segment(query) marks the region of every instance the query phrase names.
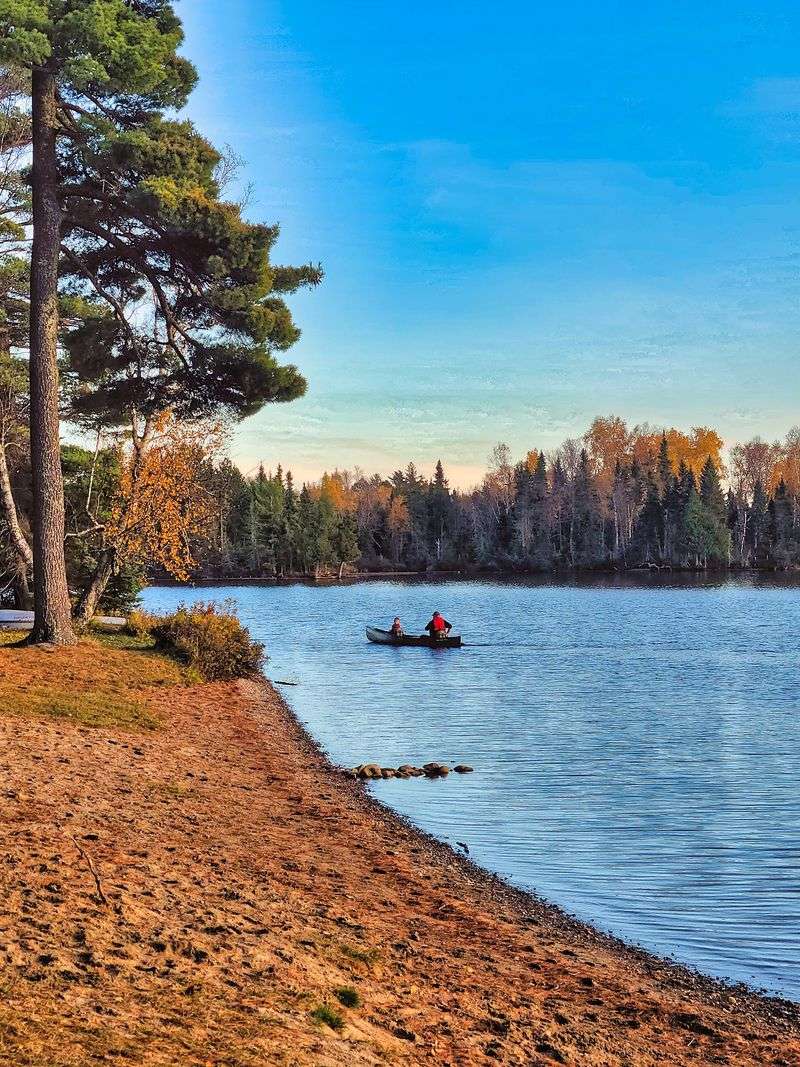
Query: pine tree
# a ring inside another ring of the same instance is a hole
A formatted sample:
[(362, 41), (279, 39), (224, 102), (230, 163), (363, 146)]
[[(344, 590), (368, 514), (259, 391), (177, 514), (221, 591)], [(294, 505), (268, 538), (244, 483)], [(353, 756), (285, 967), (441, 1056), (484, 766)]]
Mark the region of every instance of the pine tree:
[(756, 562), (763, 562), (771, 553), (769, 500), (761, 480), (757, 479), (755, 483), (750, 508), (750, 519), (748, 528), (747, 541), (751, 548)]
[(97, 310), (64, 334), (71, 372), (81, 381), (72, 398), (73, 415), (128, 423), (134, 410), (146, 421), (168, 408), (181, 418), (229, 415), (238, 420), (257, 412), (265, 403), (289, 401), (303, 394), (306, 383), (295, 367), (276, 361), (300, 336), (282, 296), (321, 280), (319, 267), (274, 267), (269, 260), (279, 228), (245, 223), (238, 206), (222, 200), (218, 175), (223, 157), (187, 123), (168, 122), (157, 116), (133, 131), (103, 128), (87, 133), (92, 152), (74, 151), (63, 165), (67, 209), (63, 242), (67, 283), (93, 300)]
[(709, 456), (702, 469), (700, 483), (700, 497), (703, 503), (721, 523), (725, 524), (727, 516), (726, 502), (716, 467)]
[(524, 461), (516, 464), (514, 471), (514, 480), (515, 484), (513, 508), (511, 514), (511, 524), (513, 529), (512, 552), (515, 558), (525, 565), (528, 561), (532, 549), (534, 525), (532, 502), (532, 485), (535, 466)]
[(660, 491), (663, 499), (669, 491), (672, 482), (673, 476), (672, 466), (669, 454), (669, 446), (665, 433), (662, 437), (659, 448), (658, 467), (658, 475)]
[(730, 555), (730, 533), (726, 526), (721, 523), (718, 517), (702, 500), (695, 487), (691, 486), (688, 494), (684, 517), (683, 538), (686, 552), (694, 561), (696, 565), (707, 566), (708, 562), (727, 563)]
[(47, 5), (40, 0), (0, 0), (0, 61), (31, 71), (32, 168), (31, 173), (33, 229), (30, 332), (31, 440), (33, 490), (34, 626), (31, 640), (61, 644), (74, 643), (64, 552), (64, 496), (59, 447), (59, 392), (57, 367), (58, 279), (65, 197), (59, 165), (59, 147), (65, 139), (76, 141), (76, 116), (85, 113), (103, 117), (111, 123), (124, 123), (154, 108), (183, 105), (196, 77), (190, 64), (175, 54), (183, 35), (169, 4), (158, 0), (96, 0), (91, 4), (76, 0)]
[(553, 552), (551, 532), (550, 502), (546, 463), (544, 453), (539, 453), (529, 488), (529, 502), (533, 531), (531, 558), (534, 566), (540, 569), (547, 569), (552, 565)]
[(613, 522), (613, 555), (616, 560), (625, 559), (628, 539), (627, 520), (630, 510), (629, 494), (630, 490), (630, 474), (629, 469), (624, 467), (618, 459), (615, 465), (610, 497)]
[(451, 534), (452, 510), (452, 504), (450, 491), (441, 460), (437, 460), (434, 478), (429, 488), (427, 506), (430, 549), (437, 563), (441, 562), (445, 554), (447, 542)]
[(279, 563), (281, 572), (290, 574), (294, 572), (297, 537), (297, 517), (298, 503), (291, 471), (287, 471), (285, 477), (283, 520), (280, 540)]
[(745, 501), (737, 496), (733, 489), (729, 489), (726, 495), (726, 524), (730, 533), (732, 549), (732, 562), (739, 566), (746, 565), (746, 541), (749, 519), (747, 506)]
[(312, 573), (315, 564), (318, 560), (318, 549), (316, 503), (311, 497), (308, 486), (304, 484), (299, 495), (297, 526), (298, 530), (297, 541), (297, 559), (302, 573)]
[(665, 537), (664, 528), (664, 518), (665, 510), (659, 486), (653, 473), (647, 475), (645, 501), (634, 527), (631, 546), (632, 555), (637, 562), (647, 564), (661, 562)]
[(785, 567), (797, 562), (800, 557), (800, 547), (794, 537), (794, 513), (793, 502), (785, 482), (782, 477), (777, 487), (770, 505), (772, 554), (775, 561), (780, 567)]
[(356, 561), (360, 555), (357, 526), (355, 517), (351, 512), (346, 512), (340, 515), (334, 541), (334, 546), (337, 562), (341, 565), (352, 563)]
[(569, 521), (568, 510), (569, 482), (560, 457), (557, 455), (553, 468), (551, 492), (551, 516), (556, 542), (555, 546), (557, 557), (560, 562), (565, 562), (569, 537), (567, 533)]
[(571, 561), (573, 566), (593, 566), (604, 560), (603, 527), (596, 487), (590, 471), (588, 456), (585, 449), (580, 452), (578, 469), (575, 476), (573, 488), (572, 517), (570, 531)]
[[(306, 384), (296, 368), (276, 360), (299, 336), (282, 296), (321, 279), (319, 267), (275, 267), (269, 262), (278, 227), (246, 224), (237, 205), (223, 202), (218, 176), (224, 163), (220, 154), (185, 121), (166, 119), (164, 110), (182, 105), (195, 80), (193, 68), (175, 53), (183, 38), (180, 24), (166, 0), (70, 0), (47, 6), (36, 0), (0, 0), (0, 55), (32, 71), (34, 245), (36, 262), (31, 297), (31, 366), (33, 407), (34, 475), (42, 468), (49, 499), (40, 501), (42, 535), (49, 546), (43, 591), (63, 615), (68, 603), (54, 560), (59, 512), (58, 478), (52, 474), (57, 445), (55, 350), (57, 274), (84, 305), (83, 314), (61, 333), (68, 354), (73, 418), (93, 426), (130, 423), (135, 449), (144, 451), (153, 421), (168, 409), (181, 418), (223, 414), (242, 419), (266, 403), (290, 400), (302, 394)], [(89, 613), (90, 605), (81, 597), (76, 613)]]

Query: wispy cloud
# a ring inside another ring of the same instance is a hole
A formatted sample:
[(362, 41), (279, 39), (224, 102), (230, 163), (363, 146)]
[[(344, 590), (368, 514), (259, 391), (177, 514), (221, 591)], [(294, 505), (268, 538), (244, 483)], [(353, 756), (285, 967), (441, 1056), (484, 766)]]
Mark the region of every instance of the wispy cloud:
[(757, 131), (768, 140), (778, 143), (793, 142), (800, 138), (800, 78), (761, 77), (752, 82), (738, 99), (726, 103), (720, 110), (723, 116), (748, 125)]
[(391, 146), (403, 162), (405, 179), (416, 188), (422, 215), (420, 224), (429, 238), (438, 233), (447, 239), (449, 226), (490, 243), (521, 244), (559, 237), (564, 244), (579, 236), (583, 245), (608, 246), (622, 233), (634, 230), (640, 235), (655, 223), (663, 227), (664, 212), (687, 199), (687, 190), (671, 180), (648, 174), (642, 167), (622, 161), (604, 160), (515, 159), (505, 162), (480, 158), (468, 145), (438, 139)]
[(728, 107), (729, 113), (750, 114), (789, 115), (800, 116), (800, 78), (788, 78), (766, 77), (754, 81), (739, 100)]

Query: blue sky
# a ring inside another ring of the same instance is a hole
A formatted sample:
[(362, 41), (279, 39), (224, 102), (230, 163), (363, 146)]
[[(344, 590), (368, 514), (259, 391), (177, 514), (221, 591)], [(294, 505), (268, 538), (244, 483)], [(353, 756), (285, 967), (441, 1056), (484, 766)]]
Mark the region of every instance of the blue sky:
[(214, 5), (186, 0), (178, 6), (201, 80), (188, 111), (203, 132), (243, 156), (252, 218), (282, 224), (277, 260), (324, 263), (324, 286), (292, 300), (304, 336), (290, 354), (311, 382), (307, 398), (267, 409), (238, 429), (231, 452), (244, 468), (281, 463), (305, 479), (337, 466), (389, 472), (411, 459), (427, 473), (440, 455), (455, 484), (477, 481), (492, 444), (504, 439), (517, 455), (582, 434), (595, 414), (619, 413), (633, 423), (715, 426), (728, 441), (782, 435), (799, 420), (797, 358), (800, 336), (800, 13), (791, 4), (564, 3), (332, 3), (232, 0)]

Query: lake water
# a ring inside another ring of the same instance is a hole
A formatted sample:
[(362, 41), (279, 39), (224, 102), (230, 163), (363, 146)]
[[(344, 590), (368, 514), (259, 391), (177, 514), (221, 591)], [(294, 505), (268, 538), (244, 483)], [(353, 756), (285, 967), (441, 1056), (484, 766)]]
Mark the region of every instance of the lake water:
[[(603, 929), (722, 977), (745, 981), (800, 1001), (800, 588), (740, 582), (651, 585), (454, 582), (437, 584), (373, 581), (350, 585), (235, 586), (200, 590), (152, 588), (143, 595), (147, 608), (162, 611), (199, 597), (236, 600), (242, 619), (268, 648), (268, 677), (301, 683), (281, 691), (334, 761), (350, 766), (370, 760), (390, 766), (438, 761), (469, 763), (476, 773), (439, 780), (386, 781), (370, 786), (378, 797), (442, 840), (467, 843), (472, 858), (519, 886), (530, 888)], [(408, 632), (419, 631), (435, 608), (442, 611), (468, 643), (461, 651), (382, 647), (366, 643), (365, 623), (387, 627), (398, 613)]]

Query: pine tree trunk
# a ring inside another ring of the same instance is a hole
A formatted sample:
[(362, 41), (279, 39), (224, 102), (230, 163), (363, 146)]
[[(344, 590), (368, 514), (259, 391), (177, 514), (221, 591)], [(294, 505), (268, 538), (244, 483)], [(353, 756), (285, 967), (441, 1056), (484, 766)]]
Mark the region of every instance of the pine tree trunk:
[(96, 568), (90, 580), (82, 591), (75, 609), (75, 620), (82, 624), (88, 623), (92, 618), (114, 572), (115, 554), (112, 549), (107, 549), (102, 552)]
[(34, 625), (30, 640), (34, 643), (74, 644), (64, 551), (65, 518), (59, 435), (59, 402), (57, 362), (58, 302), (57, 282), (62, 212), (58, 197), (58, 177), (56, 157), (56, 83), (52, 71), (45, 67), (33, 70), (32, 102), (33, 167), (32, 174), (33, 235), (31, 273), (30, 370), (30, 419), (33, 504)]

